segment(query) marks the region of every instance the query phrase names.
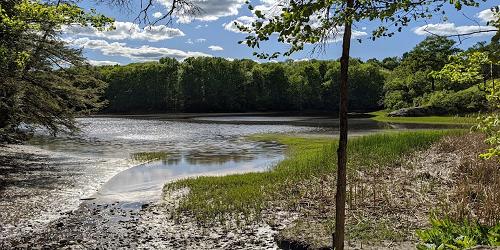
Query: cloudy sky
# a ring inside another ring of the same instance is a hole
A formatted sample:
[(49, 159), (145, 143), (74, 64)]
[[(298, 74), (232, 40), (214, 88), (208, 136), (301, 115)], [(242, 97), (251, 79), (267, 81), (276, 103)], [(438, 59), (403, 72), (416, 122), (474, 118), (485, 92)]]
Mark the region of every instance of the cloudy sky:
[[(130, 6), (130, 10), (102, 5), (92, 5), (93, 1), (85, 1), (82, 7), (87, 9), (94, 8), (99, 12), (116, 19), (115, 30), (102, 32), (92, 28), (75, 26), (63, 27), (63, 38), (75, 46), (84, 48), (85, 55), (91, 63), (96, 65), (111, 64), (124, 64), (143, 61), (155, 61), (162, 57), (172, 57), (182, 60), (187, 57), (196, 56), (216, 56), (230, 59), (237, 58), (247, 58), (256, 59), (252, 54), (254, 50), (238, 43), (246, 36), (235, 27), (234, 22), (246, 24), (254, 20), (253, 14), (249, 11), (243, 0), (194, 0), (203, 11), (197, 16), (176, 18), (167, 26), (164, 21), (151, 26), (139, 23), (136, 19), (140, 6)], [(487, 29), (486, 22), (492, 18), (490, 8), (498, 4), (498, 0), (488, 0), (477, 8), (464, 8), (460, 13), (449, 9), (447, 22), (443, 21), (442, 16), (438, 15), (433, 19), (425, 21), (415, 22), (394, 37), (381, 39), (373, 41), (367, 39), (370, 33), (379, 23), (362, 22), (355, 25), (353, 34), (354, 38), (363, 39), (362, 43), (353, 40), (351, 56), (365, 60), (371, 58), (382, 58), (390, 56), (399, 56), (410, 49), (430, 34), (449, 35)], [(291, 58), (296, 60), (319, 59), (336, 59), (341, 55), (340, 44), (335, 38), (326, 48), (320, 52), (312, 53), (312, 46), (307, 46), (304, 51), (294, 54)], [(493, 33), (483, 33), (468, 37), (457, 43), (458, 47), (466, 48), (480, 41), (489, 41)], [(155, 4), (148, 14), (151, 20), (161, 17), (167, 10), (168, 0), (156, 0)], [(266, 13), (276, 12), (275, 0), (252, 0), (252, 4), (258, 9)], [(286, 50), (287, 46), (274, 41), (268, 41), (261, 47), (262, 51), (269, 53)], [(136, 4), (141, 1), (132, 1)]]

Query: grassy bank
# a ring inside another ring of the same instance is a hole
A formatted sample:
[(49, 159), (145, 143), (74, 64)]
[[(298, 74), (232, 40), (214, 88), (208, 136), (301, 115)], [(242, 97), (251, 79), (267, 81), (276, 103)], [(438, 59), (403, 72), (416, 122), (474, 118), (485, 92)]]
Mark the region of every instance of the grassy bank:
[[(258, 216), (263, 209), (269, 207), (271, 202), (277, 201), (294, 202), (299, 200), (302, 193), (294, 191), (296, 187), (310, 180), (334, 175), (336, 167), (336, 140), (329, 138), (301, 138), (285, 135), (271, 135), (255, 135), (248, 139), (266, 141), (274, 141), (288, 146), (287, 158), (271, 170), (265, 172), (241, 174), (218, 177), (201, 177), (177, 181), (166, 185), (165, 192), (182, 188), (190, 188), (190, 194), (180, 202), (180, 212), (185, 212), (196, 217), (199, 221), (222, 220), (227, 219), (236, 214), (251, 218)], [(428, 147), (445, 135), (457, 132), (455, 131), (420, 131), (412, 132), (377, 134), (350, 139), (348, 164), (350, 172), (373, 168), (380, 168), (397, 162), (401, 157), (414, 151)]]
[(414, 117), (389, 117), (387, 111), (381, 110), (383, 111), (378, 111), (370, 113), (369, 114), (373, 115), (372, 119), (376, 121), (382, 122), (399, 123), (405, 123), (426, 124), (431, 124), (454, 125), (472, 125), (477, 123), (477, 115), (473, 114), (462, 116), (436, 116)]

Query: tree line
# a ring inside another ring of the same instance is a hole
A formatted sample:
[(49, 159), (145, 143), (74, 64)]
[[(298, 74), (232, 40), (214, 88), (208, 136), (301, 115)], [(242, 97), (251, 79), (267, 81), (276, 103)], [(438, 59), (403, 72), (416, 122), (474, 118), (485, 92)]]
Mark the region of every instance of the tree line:
[[(156, 62), (135, 63), (122, 66), (98, 66), (101, 79), (109, 84), (104, 96), (109, 105), (101, 112), (112, 113), (193, 112), (237, 112), (260, 111), (327, 111), (334, 112), (338, 111), (340, 68), (340, 62), (336, 60), (323, 61), (319, 60), (258, 63), (248, 59), (230, 61), (223, 58), (198, 57), (187, 59), (181, 62), (171, 58), (163, 58)], [(452, 79), (438, 77), (435, 73), (442, 69), (457, 56), (478, 52), (491, 57), (500, 51), (498, 43), (479, 43), (464, 51), (456, 47), (456, 41), (447, 38), (432, 36), (425, 39), (400, 57), (388, 57), (381, 60), (370, 59), (365, 62), (355, 58), (350, 58), (349, 81), (349, 109), (355, 111), (369, 111), (383, 108), (390, 110), (419, 106), (431, 106), (439, 108), (448, 113), (468, 113), (488, 109), (485, 87), (486, 82), (500, 77), (500, 68), (498, 64), (483, 63), (477, 71), (478, 77), (465, 81), (457, 82)]]
[[(247, 59), (230, 61), (223, 58), (198, 57), (187, 59), (181, 62), (171, 58), (163, 58), (157, 62), (135, 63), (122, 66), (102, 66), (98, 68), (101, 75), (101, 79), (109, 84), (104, 96), (108, 103), (103, 112), (117, 113), (142, 112), (237, 112), (260, 111), (338, 111), (338, 90), (340, 67), (339, 61), (295, 61), (260, 63)], [(352, 110), (366, 111), (380, 108), (383, 87), (388, 71), (384, 67), (370, 62), (366, 63), (356, 59), (352, 59), (350, 86), (351, 97), (350, 104)]]

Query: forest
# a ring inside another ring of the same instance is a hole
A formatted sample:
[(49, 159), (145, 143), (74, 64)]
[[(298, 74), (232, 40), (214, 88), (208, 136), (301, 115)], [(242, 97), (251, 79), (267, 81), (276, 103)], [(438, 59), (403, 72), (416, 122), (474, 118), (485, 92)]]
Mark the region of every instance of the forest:
[[(224, 112), (269, 111), (338, 110), (337, 94), (339, 71), (339, 61), (309, 61), (274, 63), (257, 63), (248, 59), (229, 61), (223, 58), (197, 57), (199, 58), (189, 58), (182, 62), (169, 58), (163, 58), (158, 62), (136, 63), (123, 66), (104, 66), (99, 68), (103, 80), (109, 83), (105, 96), (109, 103), (103, 112), (116, 112), (120, 113), (133, 112)], [(353, 110), (376, 110), (379, 106), (378, 100), (381, 95), (385, 79), (388, 71), (376, 64), (368, 63), (353, 59), (351, 71), (353, 75), (350, 90), (353, 97), (349, 103)]]
[[(98, 67), (99, 77), (109, 84), (104, 96), (109, 105), (101, 112), (108, 113), (198, 112), (296, 111), (323, 111), (336, 112), (338, 108), (338, 88), (340, 73), (340, 62), (336, 60), (323, 61), (319, 60), (272, 62), (260, 63), (247, 59), (229, 61), (223, 58), (199, 57), (187, 59), (181, 62), (171, 58), (163, 58), (156, 62), (133, 63), (128, 65), (104, 66)], [(499, 52), (497, 43), (479, 43), (464, 51), (458, 48), (455, 41), (444, 37), (429, 37), (400, 57), (389, 57), (382, 60), (370, 59), (365, 62), (359, 59), (351, 58), (349, 73), (349, 110), (363, 112), (385, 108), (391, 110), (411, 107), (428, 106), (447, 114), (457, 114), (481, 111), (488, 108), (485, 91), (488, 80), (499, 78), (499, 66), (482, 62), (470, 67), (471, 73), (475, 76), (467, 80), (458, 82), (438, 72), (458, 57), (466, 60), (473, 56), (485, 57), (487, 52)]]

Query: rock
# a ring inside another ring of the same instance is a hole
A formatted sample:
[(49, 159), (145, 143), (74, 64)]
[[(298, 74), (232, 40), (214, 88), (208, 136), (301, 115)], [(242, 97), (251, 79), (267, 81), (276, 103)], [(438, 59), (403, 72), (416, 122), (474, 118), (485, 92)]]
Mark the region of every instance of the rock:
[(417, 117), (435, 115), (442, 115), (447, 114), (446, 110), (445, 110), (441, 108), (426, 106), (421, 106), (422, 107), (401, 108), (403, 109), (396, 110), (389, 113), (388, 116), (393, 117)]

